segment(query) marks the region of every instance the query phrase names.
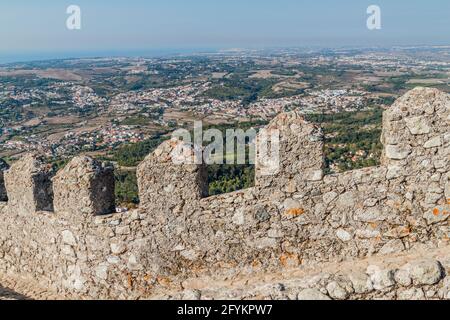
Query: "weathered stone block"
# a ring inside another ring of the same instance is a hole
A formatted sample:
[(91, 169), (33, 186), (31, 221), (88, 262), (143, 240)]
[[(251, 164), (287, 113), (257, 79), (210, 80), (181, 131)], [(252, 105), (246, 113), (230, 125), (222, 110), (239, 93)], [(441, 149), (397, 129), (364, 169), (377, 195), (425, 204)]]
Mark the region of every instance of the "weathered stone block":
[(417, 285), (432, 285), (437, 283), (443, 278), (444, 274), (442, 266), (439, 261), (425, 260), (420, 261), (416, 261), (408, 264), (402, 267), (407, 270), (413, 281)]
[(436, 136), (438, 137), (434, 137), (429, 140), (424, 144), (424, 148), (428, 149), (431, 148), (440, 147), (442, 144), (442, 140), (440, 136)]
[(430, 159), (429, 149), (441, 147), (448, 131), (449, 122), (445, 120), (450, 111), (450, 96), (446, 93), (440, 91), (436, 89), (426, 88), (415, 88), (404, 95), (400, 98), (384, 113), (383, 120), (383, 126), (382, 141), (385, 146), (385, 150), (383, 160), (383, 164), (390, 164), (398, 160), (404, 160), (403, 166), (408, 161), (410, 167), (413, 166), (418, 169), (418, 164), (425, 160)]
[[(293, 180), (298, 183), (302, 183), (308, 181), (321, 181), (323, 178), (324, 159), (323, 146), (323, 133), (321, 129), (315, 125), (306, 121), (301, 113), (295, 111), (287, 113), (282, 113), (272, 120), (266, 129), (258, 134), (257, 139), (257, 147), (255, 172), (256, 180), (256, 186), (261, 187), (269, 186), (272, 188), (279, 188), (283, 189), (288, 186), (288, 182)], [(279, 136), (278, 145), (271, 140), (273, 133)], [(269, 144), (271, 148), (265, 147), (265, 144)]]
[(405, 121), (408, 128), (412, 135), (419, 135), (426, 134), (430, 133), (431, 129), (425, 118), (423, 117), (417, 116), (419, 117), (406, 118)]
[(75, 158), (61, 170), (57, 174), (53, 179), (54, 201), (55, 211), (60, 212), (66, 212), (76, 214), (84, 213), (85, 214), (98, 215), (107, 214), (115, 212), (115, 201), (114, 190), (115, 184), (113, 167), (87, 157), (82, 156)]
[(411, 155), (411, 148), (408, 146), (386, 145), (386, 156), (390, 159), (397, 160), (401, 160), (407, 158), (410, 153)]
[(51, 179), (52, 173), (50, 166), (44, 164), (41, 158), (34, 154), (28, 154), (13, 164), (9, 170), (4, 173), (5, 184), (8, 196), (8, 205), (11, 209), (15, 210), (20, 214), (34, 213), (38, 211), (53, 211), (53, 196)]
[(395, 285), (394, 272), (393, 270), (387, 269), (383, 269), (378, 266), (374, 265), (370, 265), (367, 269), (366, 273), (369, 275), (375, 289), (380, 290), (382, 290), (391, 287)]
[(138, 166), (137, 175), (141, 208), (170, 209), (178, 212), (185, 204), (195, 207), (195, 202), (207, 195), (207, 186), (206, 167), (203, 163), (199, 164), (198, 151), (191, 145), (178, 140), (173, 139), (163, 143)]

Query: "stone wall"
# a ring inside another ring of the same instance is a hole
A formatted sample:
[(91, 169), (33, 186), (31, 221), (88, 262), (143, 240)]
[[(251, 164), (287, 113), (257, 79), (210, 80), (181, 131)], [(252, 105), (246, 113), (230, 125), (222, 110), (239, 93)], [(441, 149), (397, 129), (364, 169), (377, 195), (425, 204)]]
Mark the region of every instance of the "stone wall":
[(310, 267), (304, 266), (294, 269), (281, 271), (269, 274), (258, 274), (226, 281), (218, 281), (213, 278), (198, 278), (184, 283), (183, 290), (179, 291), (157, 293), (152, 298), (156, 299), (221, 300), (268, 300), (272, 299), (283, 300), (356, 300), (381, 299), (412, 300), (425, 300), (450, 299), (450, 279), (448, 273), (450, 269), (450, 250), (434, 249), (435, 250), (417, 251), (412, 253), (387, 256), (375, 256), (368, 259), (346, 261), (338, 264), (334, 263), (316, 264)]
[[(111, 169), (87, 157), (77, 157), (50, 181), (51, 173), (32, 155), (15, 163), (4, 175), (9, 202), (1, 205), (0, 240), (0, 271), (32, 277), (66, 295), (96, 298), (135, 298), (148, 296), (157, 287), (177, 288), (184, 278), (213, 274), (226, 276), (292, 268), (324, 261), (340, 261), (347, 258), (361, 258), (377, 254), (397, 253), (420, 246), (441, 247), (449, 244), (450, 154), (450, 96), (437, 90), (417, 88), (401, 98), (384, 114), (382, 139), (385, 149), (381, 166), (323, 176), (323, 135), (320, 129), (308, 123), (296, 112), (280, 115), (269, 124), (269, 129), (280, 129), (280, 171), (274, 176), (261, 175), (261, 166), (257, 162), (255, 187), (233, 193), (205, 198), (206, 178), (204, 165), (174, 165), (171, 158), (171, 151), (182, 143), (168, 140), (141, 163), (138, 169), (138, 181), (141, 203), (139, 209), (128, 213), (113, 214), (113, 182)], [(193, 148), (184, 144), (182, 158), (196, 157)]]

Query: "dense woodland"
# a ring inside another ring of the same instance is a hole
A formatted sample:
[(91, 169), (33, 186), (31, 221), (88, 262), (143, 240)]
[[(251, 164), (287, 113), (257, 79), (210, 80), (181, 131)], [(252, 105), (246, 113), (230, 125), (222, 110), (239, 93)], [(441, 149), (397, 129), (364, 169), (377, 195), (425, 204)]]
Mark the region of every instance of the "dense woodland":
[(340, 172), (378, 165), (380, 160), (382, 149), (381, 139), (382, 116), (383, 109), (379, 108), (374, 108), (368, 111), (348, 112), (343, 112), (336, 114), (316, 114), (308, 115), (307, 119), (312, 122), (318, 123), (323, 129), (325, 134), (325, 147), (326, 173)]

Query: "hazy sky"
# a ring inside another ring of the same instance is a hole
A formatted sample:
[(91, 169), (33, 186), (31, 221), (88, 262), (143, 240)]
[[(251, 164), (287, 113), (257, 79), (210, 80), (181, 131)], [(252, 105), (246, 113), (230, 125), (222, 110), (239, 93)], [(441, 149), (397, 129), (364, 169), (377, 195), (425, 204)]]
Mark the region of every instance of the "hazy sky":
[[(302, 0), (70, 0), (0, 0), (0, 54), (48, 52), (117, 51), (177, 48), (219, 48), (293, 46), (378, 46), (432, 44), (450, 44), (450, 0)], [(82, 30), (69, 32), (66, 27), (66, 8), (72, 4), (80, 5), (82, 12)], [(366, 8), (373, 3), (382, 8), (382, 30), (369, 31), (366, 26)]]

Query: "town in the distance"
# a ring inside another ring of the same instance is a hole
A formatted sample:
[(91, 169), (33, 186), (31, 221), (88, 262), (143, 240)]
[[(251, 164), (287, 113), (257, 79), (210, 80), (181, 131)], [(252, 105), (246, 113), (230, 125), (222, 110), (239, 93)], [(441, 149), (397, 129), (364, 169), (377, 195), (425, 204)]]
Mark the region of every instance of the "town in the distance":
[[(26, 152), (39, 151), (58, 170), (73, 156), (81, 153), (114, 163), (116, 168), (116, 194), (119, 207), (130, 208), (138, 203), (135, 169), (137, 164), (177, 128), (192, 128), (194, 120), (201, 120), (204, 126), (224, 130), (228, 128), (260, 128), (282, 111), (300, 110), (308, 120), (318, 123), (323, 127), (326, 135), (325, 151), (327, 172), (340, 172), (379, 164), (382, 147), (380, 141), (382, 113), (403, 93), (417, 86), (434, 87), (450, 93), (450, 47), (398, 47), (383, 49), (315, 49), (231, 50), (160, 57), (124, 57), (52, 60), (5, 64), (0, 65), (0, 157), (10, 164)], [(252, 186), (253, 166), (236, 165), (232, 166), (210, 166), (209, 171), (209, 191), (211, 196)]]

